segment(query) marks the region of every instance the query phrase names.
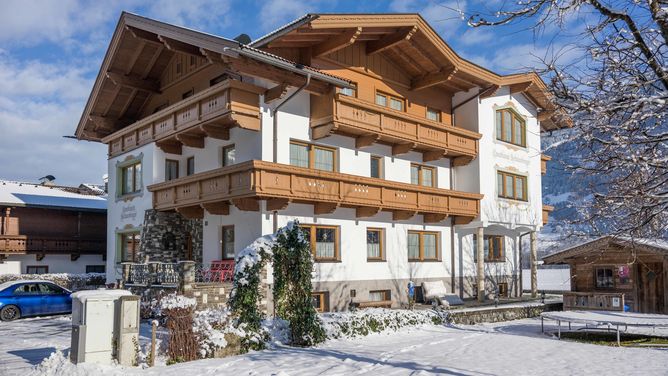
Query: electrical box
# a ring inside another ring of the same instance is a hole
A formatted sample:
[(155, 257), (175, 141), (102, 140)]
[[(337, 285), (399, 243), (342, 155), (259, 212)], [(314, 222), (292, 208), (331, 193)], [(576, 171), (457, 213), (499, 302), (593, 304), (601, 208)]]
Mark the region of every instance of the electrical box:
[(116, 339), (117, 348), (115, 353), (119, 364), (125, 366), (134, 366), (136, 362), (139, 343), (140, 309), (140, 297), (136, 295), (121, 296), (117, 303), (119, 305), (118, 314), (115, 321), (115, 332), (117, 335)]
[(72, 328), (70, 359), (74, 363), (90, 362), (104, 364), (111, 364), (115, 354), (115, 349), (119, 333), (116, 322), (120, 316), (120, 298), (133, 295), (126, 290), (89, 290), (72, 293)]

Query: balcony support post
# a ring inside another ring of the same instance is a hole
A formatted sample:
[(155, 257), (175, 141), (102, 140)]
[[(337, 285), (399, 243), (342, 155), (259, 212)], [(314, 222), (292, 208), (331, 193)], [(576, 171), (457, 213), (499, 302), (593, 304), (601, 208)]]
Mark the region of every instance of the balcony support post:
[(477, 228), (476, 245), (475, 243), (477, 258), (477, 298), (478, 302), (484, 302), (485, 298), (485, 283), (484, 260), (485, 257), (484, 252), (484, 228), (482, 227)]
[(537, 283), (537, 234), (535, 230), (530, 233), (530, 251), (531, 289), (531, 294), (532, 298), (536, 298), (538, 294)]

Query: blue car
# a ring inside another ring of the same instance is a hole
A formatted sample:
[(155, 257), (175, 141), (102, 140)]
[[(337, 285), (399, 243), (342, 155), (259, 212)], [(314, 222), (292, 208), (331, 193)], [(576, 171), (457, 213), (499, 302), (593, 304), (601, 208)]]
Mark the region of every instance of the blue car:
[(0, 320), (5, 321), (10, 321), (22, 317), (55, 314), (62, 314), (71, 313), (72, 305), (70, 291), (48, 281), (37, 280), (13, 281), (0, 284)]

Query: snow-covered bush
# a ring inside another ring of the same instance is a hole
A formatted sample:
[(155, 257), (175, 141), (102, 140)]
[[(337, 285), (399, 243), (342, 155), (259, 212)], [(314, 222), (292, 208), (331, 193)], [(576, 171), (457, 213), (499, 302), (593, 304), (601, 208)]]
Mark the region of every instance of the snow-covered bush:
[(444, 311), (426, 310), (394, 310), (378, 308), (370, 308), (353, 312), (331, 313), (326, 313), (321, 315), (325, 331), (328, 339), (347, 338), (351, 338), (388, 331), (396, 331), (402, 328), (429, 325), (441, 325), (447, 322), (447, 315)]
[[(248, 337), (242, 328), (235, 327), (233, 317), (231, 313), (228, 309), (208, 309), (200, 311), (196, 311), (194, 315), (193, 324), (193, 331), (197, 336), (199, 344), (199, 354), (201, 358), (220, 357), (220, 356), (233, 355), (240, 353), (240, 339)], [(220, 353), (225, 349), (229, 349), (223, 354)]]
[(167, 327), (169, 335), (169, 341), (167, 347), (167, 353), (170, 363), (187, 361), (191, 361), (199, 358), (198, 343), (197, 337), (194, 331), (194, 321), (193, 316), (196, 303), (195, 299), (175, 294), (171, 294), (162, 298), (160, 302), (160, 314), (165, 317)]
[(6, 274), (0, 275), (0, 284), (8, 281), (31, 280), (43, 280), (50, 281), (69, 290), (74, 291), (89, 289), (94, 289), (100, 286), (104, 286), (106, 281), (105, 273), (85, 273), (81, 274), (65, 273), (48, 273), (46, 274)]

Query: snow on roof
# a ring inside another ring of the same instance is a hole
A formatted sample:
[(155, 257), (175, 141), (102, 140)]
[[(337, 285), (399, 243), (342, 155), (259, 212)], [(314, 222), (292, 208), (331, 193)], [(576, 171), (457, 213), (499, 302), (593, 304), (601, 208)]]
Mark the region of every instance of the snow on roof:
[(30, 183), (25, 183), (0, 180), (0, 205), (68, 209), (103, 210), (107, 210), (107, 201), (105, 197), (91, 195), (87, 195), (73, 192), (66, 187), (48, 186)]
[(633, 238), (622, 236), (618, 236), (606, 235), (571, 246), (546, 256), (543, 258), (544, 264), (555, 264), (564, 263), (567, 258), (574, 257), (590, 252), (600, 252), (599, 248), (610, 244), (614, 244), (626, 248), (635, 248), (651, 252), (668, 253), (668, 241), (657, 238), (653, 239), (647, 238)]

